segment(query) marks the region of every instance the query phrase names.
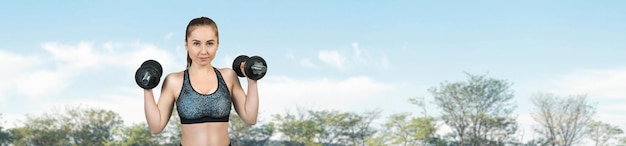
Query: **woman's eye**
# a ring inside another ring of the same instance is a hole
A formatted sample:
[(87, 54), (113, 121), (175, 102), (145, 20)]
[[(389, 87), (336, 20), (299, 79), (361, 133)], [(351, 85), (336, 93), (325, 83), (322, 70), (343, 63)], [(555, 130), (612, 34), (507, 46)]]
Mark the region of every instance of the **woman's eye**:
[(197, 46), (201, 44), (197, 42), (195, 42), (194, 41), (193, 45)]
[(215, 44), (211, 42), (210, 42), (206, 44), (208, 44), (208, 46), (211, 46)]

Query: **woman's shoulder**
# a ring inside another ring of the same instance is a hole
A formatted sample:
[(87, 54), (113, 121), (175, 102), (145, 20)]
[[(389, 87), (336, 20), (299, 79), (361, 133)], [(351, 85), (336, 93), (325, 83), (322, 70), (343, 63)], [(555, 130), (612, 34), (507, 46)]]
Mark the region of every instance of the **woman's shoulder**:
[(172, 72), (166, 75), (165, 78), (165, 83), (170, 83), (175, 82), (173, 83), (181, 82), (184, 78), (184, 71), (179, 71), (177, 72)]
[(220, 73), (224, 79), (229, 79), (236, 78), (238, 77), (234, 70), (233, 70), (230, 68), (217, 68), (217, 69)]
[(218, 68), (217, 67), (218, 71), (220, 71), (221, 74), (225, 74), (226, 72), (226, 74), (235, 73), (234, 70), (233, 70), (230, 68)]

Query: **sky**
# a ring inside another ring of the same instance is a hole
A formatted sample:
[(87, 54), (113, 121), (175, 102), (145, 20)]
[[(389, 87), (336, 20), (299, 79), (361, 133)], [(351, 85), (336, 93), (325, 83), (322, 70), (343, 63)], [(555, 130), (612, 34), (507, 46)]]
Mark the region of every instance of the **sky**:
[[(144, 60), (153, 59), (162, 63), (165, 74), (185, 70), (186, 61), (184, 38), (186, 25), (193, 18), (204, 16), (213, 19), (218, 25), (220, 44), (213, 66), (227, 69), (237, 55), (259, 55), (268, 62), (268, 74), (258, 82), (260, 105), (260, 122), (269, 121), (272, 114), (294, 112), (297, 107), (304, 109), (329, 109), (356, 112), (381, 109), (382, 119), (393, 113), (412, 112), (414, 116), (419, 116), (419, 108), (409, 103), (408, 98), (422, 97), (426, 100), (429, 114), (439, 114), (428, 89), (446, 82), (465, 81), (467, 73), (482, 75), (511, 82), (517, 106), (514, 112), (523, 128), (525, 140), (529, 140), (534, 122), (530, 115), (533, 108), (529, 98), (538, 93), (551, 93), (560, 96), (586, 94), (590, 102), (597, 105), (597, 119), (626, 129), (626, 32), (626, 1), (534, 1), (514, 2), (492, 1), (288, 1), (243, 1), (225, 2), (191, 1), (160, 2), (150, 1), (60, 1), (20, 1), (4, 2), (0, 7), (0, 111), (9, 127), (16, 126), (28, 115), (34, 116), (70, 105), (109, 109), (119, 113), (127, 124), (146, 122), (143, 112), (143, 92), (134, 81), (134, 72)], [(158, 97), (159, 86), (154, 91)], [(245, 79), (240, 79), (245, 87)]]

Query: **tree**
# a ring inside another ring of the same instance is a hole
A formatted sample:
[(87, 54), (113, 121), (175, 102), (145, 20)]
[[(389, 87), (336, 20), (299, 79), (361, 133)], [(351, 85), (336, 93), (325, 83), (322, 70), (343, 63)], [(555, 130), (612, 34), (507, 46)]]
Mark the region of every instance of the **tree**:
[(318, 125), (312, 120), (308, 119), (306, 113), (300, 112), (296, 115), (288, 112), (284, 116), (279, 114), (274, 115), (274, 121), (278, 123), (276, 123), (276, 130), (282, 134), (289, 142), (287, 145), (321, 145), (314, 141), (316, 135), (320, 130), (320, 125)]
[(310, 119), (315, 122), (316, 125), (319, 125), (319, 130), (316, 136), (317, 141), (324, 144), (333, 144), (350, 145), (354, 145), (358, 140), (371, 134), (366, 130), (370, 130), (368, 125), (362, 122), (365, 118), (358, 114), (349, 112), (343, 112), (335, 110), (321, 110), (319, 111), (309, 111)]
[(244, 123), (241, 119), (235, 112), (231, 112), (229, 119), (229, 134), (231, 141), (232, 145), (263, 145), (267, 143), (269, 139), (273, 134), (275, 130), (274, 123), (270, 123), (252, 126)]
[(14, 136), (13, 143), (15, 145), (70, 145), (72, 144), (68, 136), (71, 135), (71, 127), (66, 125), (61, 125), (57, 116), (48, 114), (44, 114), (43, 116), (39, 117), (32, 117), (28, 115), (25, 122), (23, 127), (20, 127), (12, 129), (12, 135)]
[(373, 121), (377, 118), (381, 111), (377, 110), (367, 111), (362, 113), (348, 112), (344, 112), (336, 110), (309, 110), (305, 112), (301, 110), (296, 114), (286, 113), (283, 115), (280, 114), (274, 115), (274, 124), (276, 131), (280, 133), (287, 142), (286, 145), (366, 145), (372, 138), (376, 131), (372, 125)]
[(411, 103), (422, 109), (420, 111), (423, 116), (423, 117), (417, 119), (418, 124), (422, 125), (422, 131), (423, 138), (421, 138), (423, 143), (426, 143), (422, 145), (446, 145), (447, 141), (443, 140), (440, 136), (436, 135), (437, 127), (438, 127), (437, 123), (437, 119), (434, 117), (429, 116), (428, 112), (427, 111), (426, 102), (424, 98), (420, 97), (416, 98), (410, 98), (409, 101)]
[(351, 116), (357, 120), (348, 120), (351, 121), (355, 121), (357, 122), (348, 127), (348, 131), (344, 134), (350, 139), (348, 140), (352, 142), (349, 142), (345, 144), (352, 145), (364, 145), (368, 144), (366, 143), (369, 138), (373, 137), (376, 132), (377, 132), (372, 125), (372, 122), (379, 117), (381, 111), (377, 109), (369, 111), (367, 111), (360, 114), (356, 114), (352, 113), (352, 114), (357, 116)]
[(373, 119), (377, 116), (379, 112), (375, 110), (359, 114), (352, 112), (345, 112), (334, 110), (309, 110), (308, 112), (309, 118), (308, 119), (313, 121), (319, 128), (315, 136), (316, 141), (323, 144), (328, 145), (336, 144), (337, 145), (356, 145), (360, 144), (363, 145), (365, 141), (365, 138), (373, 135), (375, 131), (374, 131), (373, 127), (370, 126)]
[(399, 114), (394, 114), (390, 116), (388, 121), (382, 126), (387, 130), (384, 130), (383, 135), (389, 141), (391, 145), (402, 145), (406, 146), (415, 145), (425, 145), (429, 143), (432, 137), (436, 131), (435, 123), (435, 119), (433, 118), (426, 117), (410, 118), (410, 113), (401, 113)]
[(6, 145), (10, 144), (11, 138), (10, 132), (4, 129), (4, 122), (5, 124), (4, 118), (2, 113), (0, 113), (0, 145)]
[(540, 126), (534, 130), (545, 138), (551, 145), (568, 146), (580, 141), (586, 135), (587, 126), (591, 121), (593, 116), (595, 115), (595, 107), (589, 104), (586, 99), (587, 95), (577, 95), (565, 97), (558, 97), (552, 94), (544, 93), (537, 93), (531, 98), (532, 102), (536, 107), (533, 112), (533, 118)]
[(96, 109), (92, 108), (72, 107), (68, 107), (66, 111), (65, 115), (58, 115), (60, 119), (58, 124), (70, 130), (69, 137), (73, 144), (82, 145), (102, 145), (104, 141), (108, 141), (113, 140), (113, 129), (120, 128), (123, 126), (123, 121), (120, 116), (116, 113), (110, 110)]
[(533, 139), (529, 141), (528, 141), (522, 146), (539, 146), (537, 145), (544, 146), (549, 145), (549, 141), (543, 138), (536, 138), (534, 139)]
[(166, 127), (161, 133), (157, 134), (152, 134), (149, 129), (147, 123), (136, 123), (132, 125), (124, 127), (113, 129), (115, 137), (113, 141), (105, 141), (103, 145), (122, 145), (126, 146), (147, 145), (180, 145), (180, 139), (182, 136), (181, 129), (182, 129), (179, 117), (175, 107), (174, 108), (172, 115)]
[(115, 140), (111, 141), (107, 140), (104, 145), (112, 145), (110, 146), (118, 145), (131, 146), (152, 145), (159, 145), (159, 140), (153, 136), (149, 129), (147, 124), (145, 123), (141, 123), (139, 124), (135, 124), (131, 126), (125, 127), (121, 129), (116, 129), (115, 131), (118, 136), (119, 136), (119, 140)]
[(626, 137), (621, 137), (618, 142), (620, 146), (621, 145), (626, 145)]
[(106, 141), (113, 141), (113, 129), (120, 128), (123, 122), (118, 114), (109, 110), (95, 109), (91, 108), (73, 107), (68, 106), (65, 110), (60, 112), (56, 110), (50, 113), (45, 113), (41, 116), (31, 116), (27, 115), (26, 121), (22, 127), (17, 127), (10, 130), (13, 140), (12, 144), (17, 145), (104, 145)]
[(591, 140), (595, 142), (595, 146), (603, 146), (607, 144), (610, 140), (619, 138), (618, 137), (618, 135), (623, 134), (623, 131), (617, 126), (612, 125), (607, 123), (604, 123), (600, 121), (592, 121), (589, 125), (587, 131), (589, 135)]
[(504, 80), (500, 80), (477, 75), (468, 74), (467, 74), (469, 80), (451, 83), (445, 82), (440, 84), (439, 88), (433, 87), (429, 89), (435, 100), (434, 102), (441, 110), (441, 118), (453, 131), (453, 137), (457, 139), (460, 145), (464, 145), (468, 144), (475, 145), (485, 145), (497, 143), (502, 143), (507, 140), (510, 140), (517, 130), (516, 118), (510, 115), (516, 107), (515, 103), (510, 100), (514, 97), (513, 92), (510, 88), (511, 84)]

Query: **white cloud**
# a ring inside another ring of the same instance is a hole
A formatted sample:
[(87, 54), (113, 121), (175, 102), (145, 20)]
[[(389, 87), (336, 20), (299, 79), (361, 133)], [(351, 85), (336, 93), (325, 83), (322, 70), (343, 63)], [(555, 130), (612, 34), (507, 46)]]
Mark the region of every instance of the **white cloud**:
[(10, 91), (15, 89), (15, 84), (23, 78), (23, 74), (28, 72), (28, 70), (41, 63), (42, 59), (34, 56), (30, 56), (22, 55), (4, 51), (5, 50), (0, 50), (0, 65), (3, 69), (0, 73), (0, 105), (3, 105), (4, 101), (6, 97), (6, 93), (4, 92)]
[(393, 89), (393, 85), (378, 82), (368, 77), (364, 76), (352, 77), (344, 79), (335, 80), (326, 78), (315, 80), (300, 80), (287, 77), (282, 77), (270, 76), (259, 82), (260, 106), (259, 108), (261, 113), (269, 113), (267, 115), (287, 112), (284, 110), (290, 110), (294, 111), (297, 106), (307, 109), (330, 109), (345, 110), (358, 107), (364, 107), (359, 103), (375, 100), (383, 102), (388, 99), (377, 94), (386, 92)]
[(41, 45), (42, 49), (48, 54), (40, 56), (29, 56), (0, 51), (0, 61), (3, 67), (12, 68), (11, 70), (4, 71), (0, 74), (3, 81), (0, 85), (0, 104), (6, 95), (5, 91), (15, 88), (16, 93), (27, 96), (32, 99), (37, 99), (45, 95), (62, 91), (73, 83), (75, 76), (82, 74), (85, 70), (106, 66), (117, 66), (124, 67), (129, 70), (135, 70), (144, 61), (148, 59), (154, 59), (160, 62), (164, 66), (164, 70), (169, 70), (178, 68), (182, 69), (185, 65), (174, 66), (174, 61), (169, 52), (158, 48), (151, 44), (138, 42), (130, 43), (120, 43), (112, 42), (104, 43), (101, 48), (95, 48), (93, 42), (80, 42), (76, 44), (70, 45), (53, 42), (49, 42)]
[(98, 63), (99, 57), (94, 51), (92, 42), (81, 42), (76, 45), (66, 45), (53, 42), (47, 42), (49, 43), (44, 43), (41, 47), (49, 53), (51, 54), (52, 61), (56, 61), (56, 63), (62, 67), (66, 67), (69, 69), (79, 69), (95, 65)]
[(319, 59), (323, 62), (333, 67), (343, 70), (344, 68), (344, 60), (342, 56), (342, 55), (339, 54), (338, 51), (332, 50), (322, 50), (318, 52), (318, 59)]
[[(368, 77), (363, 76), (353, 77), (337, 80), (328, 79), (310, 80), (301, 80), (285, 77), (268, 76), (263, 81), (259, 82), (260, 106), (260, 115), (259, 119), (266, 121), (271, 119), (271, 114), (284, 113), (288, 110), (294, 111), (299, 106), (305, 109), (325, 109), (348, 110), (362, 106), (360, 101), (365, 102), (375, 100), (382, 102), (387, 101), (386, 97), (377, 94), (384, 93), (393, 89), (394, 85), (387, 84), (378, 82)], [(124, 120), (127, 125), (140, 122), (145, 122), (145, 118), (143, 106), (143, 90), (133, 86), (131, 87), (121, 87), (108, 93), (95, 93), (92, 98), (85, 98), (69, 100), (64, 100), (52, 102), (43, 100), (35, 101), (30, 104), (37, 109), (29, 109), (32, 111), (40, 112), (70, 105), (74, 106), (79, 105), (89, 107), (111, 110), (119, 114)], [(160, 86), (154, 89), (155, 100), (158, 101), (160, 94)], [(241, 85), (246, 89), (247, 84), (244, 80)], [(19, 119), (16, 115), (10, 119)], [(33, 114), (41, 114), (39, 113), (30, 113)]]
[[(102, 65), (109, 65), (126, 67), (126, 68), (134, 70), (140, 66), (145, 60), (152, 59), (158, 61), (162, 65), (164, 70), (181, 69), (185, 69), (185, 64), (183, 63), (176, 62), (171, 52), (160, 48), (152, 44), (148, 43), (138, 42), (133, 42), (135, 43), (123, 44), (118, 47), (123, 48), (131, 48), (131, 50), (118, 51), (106, 54), (102, 54), (101, 59)], [(175, 57), (178, 58), (184, 58), (182, 57)]]
[[(129, 87), (125, 88), (120, 88), (110, 92), (117, 92), (115, 93), (94, 94), (91, 98), (84, 98), (71, 100), (53, 101), (37, 101), (30, 103), (37, 105), (35, 109), (29, 109), (31, 110), (29, 114), (35, 116), (43, 114), (45, 112), (52, 112), (56, 110), (63, 111), (67, 106), (74, 107), (79, 106), (84, 107), (108, 110), (110, 110), (120, 115), (123, 120), (125, 125), (131, 125), (137, 123), (145, 123), (144, 104), (143, 89), (136, 87)], [(14, 124), (21, 124), (16, 120), (25, 119), (25, 115), (12, 115), (10, 120), (15, 121)], [(160, 86), (153, 90), (155, 101), (158, 101), (160, 93)]]
[(25, 76), (20, 76), (21, 80), (15, 83), (17, 90), (17, 92), (26, 95), (31, 98), (36, 99), (40, 98), (40, 97), (51, 93), (55, 93), (65, 88), (71, 83), (70, 76), (72, 76), (71, 72), (63, 70), (57, 70), (51, 71), (43, 70), (39, 70), (23, 75)]
[(626, 98), (626, 78), (626, 67), (621, 69), (607, 70), (590, 70), (572, 73), (563, 76), (558, 79), (555, 84), (556, 88), (550, 92), (557, 94), (565, 95), (580, 94), (586, 94), (590, 97), (595, 98), (616, 99), (620, 98), (622, 99)]

